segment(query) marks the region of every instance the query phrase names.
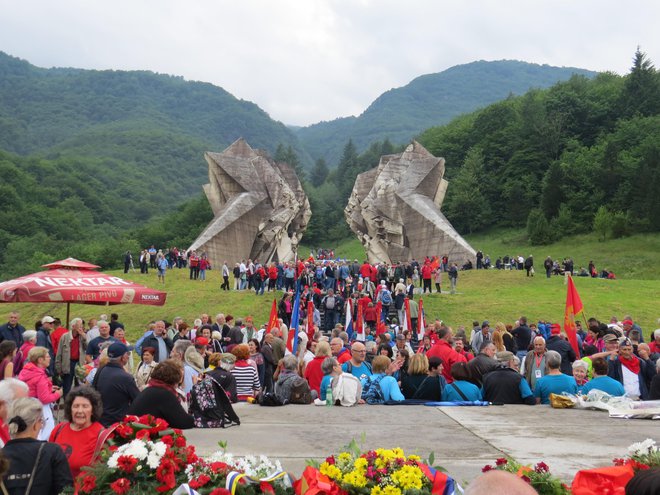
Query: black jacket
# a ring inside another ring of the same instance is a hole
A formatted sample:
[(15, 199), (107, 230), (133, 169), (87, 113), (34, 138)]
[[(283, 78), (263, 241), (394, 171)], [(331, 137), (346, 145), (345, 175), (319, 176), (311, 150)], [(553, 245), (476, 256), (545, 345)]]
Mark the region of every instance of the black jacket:
[(499, 364), (494, 370), (483, 376), (483, 396), (486, 401), (505, 404), (520, 404), (535, 405), (535, 400), (533, 394), (523, 398), (520, 389), (520, 382), (525, 379), (516, 370)]
[(469, 381), (474, 384), (480, 387), (482, 386), (483, 376), (497, 367), (498, 363), (495, 359), (491, 358), (485, 354), (480, 353), (475, 356), (475, 358), (468, 362), (467, 367), (470, 373)]
[(547, 340), (546, 345), (547, 350), (552, 350), (558, 352), (561, 357), (561, 364), (560, 368), (561, 372), (572, 377), (572, 364), (576, 359), (576, 354), (569, 342), (565, 340), (560, 336), (554, 335)]
[(140, 392), (133, 377), (123, 369), (119, 364), (109, 363), (97, 371), (93, 381), (93, 385), (101, 395), (103, 404), (103, 413), (100, 422), (106, 427), (124, 419), (131, 404), (139, 394)]
[(147, 387), (137, 396), (128, 409), (128, 414), (140, 416), (150, 414), (157, 418), (163, 418), (172, 428), (185, 429), (189, 429), (194, 427), (194, 420), (192, 416), (186, 413), (175, 395), (171, 392), (165, 389), (158, 387)]
[(31, 488), (31, 494), (48, 495), (58, 495), (65, 487), (73, 485), (72, 477), (68, 462), (61, 447), (57, 444), (45, 442), (29, 438), (11, 439), (5, 446), (2, 451), (9, 461), (10, 467), (4, 478), (5, 487), (10, 495), (22, 495), (26, 492), (38, 453), (40, 446), (44, 445)]

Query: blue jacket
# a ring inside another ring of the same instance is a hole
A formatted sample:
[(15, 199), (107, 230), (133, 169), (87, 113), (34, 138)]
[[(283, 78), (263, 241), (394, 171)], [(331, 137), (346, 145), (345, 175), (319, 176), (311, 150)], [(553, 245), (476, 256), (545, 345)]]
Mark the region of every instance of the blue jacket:
[(23, 333), (25, 332), (25, 328), (19, 324), (14, 327), (10, 327), (9, 323), (0, 326), (0, 341), (9, 340), (13, 340), (16, 344), (19, 349), (24, 343), (23, 338)]

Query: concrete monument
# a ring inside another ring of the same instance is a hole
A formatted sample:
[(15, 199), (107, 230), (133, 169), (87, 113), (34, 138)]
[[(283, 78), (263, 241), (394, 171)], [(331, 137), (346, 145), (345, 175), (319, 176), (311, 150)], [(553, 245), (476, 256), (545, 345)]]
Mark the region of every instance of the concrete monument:
[(414, 259), (420, 260), (427, 256), (448, 254), (450, 262), (456, 262), (460, 265), (468, 259), (474, 260), (476, 252), (455, 230), (440, 210), (449, 183), (443, 177), (445, 169), (443, 158), (435, 157), (420, 144), (413, 141), (402, 154), (381, 156), (378, 167), (358, 175), (351, 195), (345, 210), (345, 217), (350, 227), (365, 247), (369, 262), (393, 262)]
[(225, 260), (232, 262), (245, 258), (258, 259), (262, 264), (275, 260), (284, 261), (293, 260), (295, 252), (311, 216), (309, 201), (294, 170), (286, 163), (276, 163), (264, 151), (252, 149), (241, 137), (221, 153), (206, 152), (205, 157), (209, 167), (209, 184), (204, 185), (204, 190), (214, 213), (214, 218), (189, 248), (199, 252), (206, 252), (212, 264), (219, 268)]

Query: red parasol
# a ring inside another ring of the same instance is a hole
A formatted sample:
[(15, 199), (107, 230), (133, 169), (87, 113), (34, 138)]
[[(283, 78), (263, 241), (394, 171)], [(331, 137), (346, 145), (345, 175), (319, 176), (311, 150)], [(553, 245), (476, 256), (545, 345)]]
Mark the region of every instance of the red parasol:
[(123, 279), (96, 271), (97, 266), (71, 258), (67, 259), (44, 265), (48, 270), (0, 283), (0, 303), (14, 303), (21, 302), (44, 303), (52, 302), (67, 303), (67, 324), (69, 317), (69, 303), (110, 305), (119, 304), (127, 304), (164, 305), (167, 294)]

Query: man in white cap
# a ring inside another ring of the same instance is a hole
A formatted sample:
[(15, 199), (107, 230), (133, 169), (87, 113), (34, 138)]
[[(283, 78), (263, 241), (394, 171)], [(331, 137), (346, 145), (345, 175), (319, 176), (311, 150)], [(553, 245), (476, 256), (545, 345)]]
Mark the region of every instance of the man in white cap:
[(92, 385), (101, 395), (103, 406), (103, 414), (100, 421), (106, 428), (116, 422), (123, 420), (132, 402), (140, 392), (132, 375), (126, 372), (124, 368), (129, 359), (129, 351), (126, 345), (120, 342), (113, 342), (108, 348), (107, 352), (109, 360), (107, 364), (96, 372)]

